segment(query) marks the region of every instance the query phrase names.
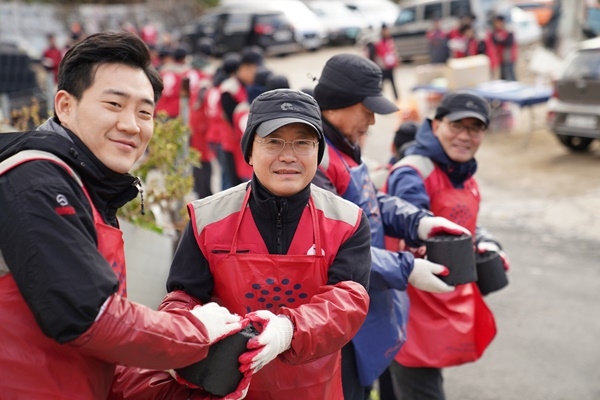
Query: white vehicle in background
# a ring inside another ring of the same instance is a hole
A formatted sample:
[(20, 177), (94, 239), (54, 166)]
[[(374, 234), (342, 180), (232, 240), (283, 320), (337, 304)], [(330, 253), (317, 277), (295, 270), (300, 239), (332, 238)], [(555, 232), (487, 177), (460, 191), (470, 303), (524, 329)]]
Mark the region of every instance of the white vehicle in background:
[(232, 6), (242, 8), (250, 8), (255, 9), (280, 11), (284, 13), (290, 22), (294, 29), (296, 41), (302, 45), (306, 50), (313, 51), (318, 49), (328, 42), (328, 32), (321, 20), (306, 4), (299, 0), (221, 0), (220, 5), (225, 6)]
[(334, 0), (309, 0), (305, 2), (308, 6), (316, 15), (320, 17), (328, 30), (329, 34), (328, 38), (330, 44), (356, 43), (357, 39), (368, 27), (368, 22), (357, 13), (349, 9), (342, 1)]
[(400, 11), (400, 7), (390, 0), (342, 0), (348, 8), (360, 14), (365, 20), (373, 32), (378, 33), (380, 32), (382, 24), (389, 26), (393, 25), (397, 18)]

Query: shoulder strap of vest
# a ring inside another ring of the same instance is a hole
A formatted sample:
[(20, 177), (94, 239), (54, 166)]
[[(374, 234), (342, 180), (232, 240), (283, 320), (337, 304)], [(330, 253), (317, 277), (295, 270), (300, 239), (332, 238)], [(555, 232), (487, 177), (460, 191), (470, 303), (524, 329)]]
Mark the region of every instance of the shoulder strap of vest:
[(23, 150), (8, 158), (1, 162), (0, 163), (0, 175), (8, 171), (17, 166), (29, 161), (40, 160), (45, 160), (53, 162), (62, 166), (77, 182), (83, 188), (83, 183), (81, 179), (71, 167), (61, 159), (52, 153), (38, 150)]
[(188, 204), (188, 208), (191, 218), (193, 218), (198, 233), (202, 231), (206, 226), (221, 220), (227, 216), (239, 211), (246, 193), (248, 183), (244, 182), (231, 188), (218, 192), (211, 196), (196, 200)]
[(316, 208), (322, 211), (327, 218), (342, 221), (352, 226), (357, 226), (360, 221), (361, 209), (356, 205), (329, 191), (311, 184), (311, 194)]
[(435, 167), (434, 163), (430, 158), (420, 155), (409, 155), (404, 157), (397, 162), (393, 165), (392, 169), (396, 169), (401, 167), (406, 166), (410, 167), (416, 170), (421, 176), (425, 181), (433, 171)]

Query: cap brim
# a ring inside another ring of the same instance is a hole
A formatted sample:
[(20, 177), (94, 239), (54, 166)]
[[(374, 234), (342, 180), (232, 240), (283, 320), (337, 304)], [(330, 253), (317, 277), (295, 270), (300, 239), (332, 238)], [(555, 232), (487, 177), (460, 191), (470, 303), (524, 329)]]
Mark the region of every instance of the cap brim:
[(489, 122), (487, 117), (486, 116), (474, 111), (458, 111), (446, 115), (445, 117), (450, 121), (455, 121), (466, 118), (475, 118), (479, 120), (485, 124), (487, 126)]
[(361, 102), (373, 112), (377, 114), (389, 114), (395, 112), (399, 110), (397, 106), (392, 102), (386, 98), (382, 95), (378, 96), (373, 96), (367, 97)]
[(286, 125), (293, 123), (300, 123), (305, 124), (312, 127), (320, 140), (321, 136), (319, 129), (309, 122), (299, 118), (289, 117), (285, 118), (278, 118), (263, 122), (258, 126), (256, 130), (256, 134), (262, 138), (266, 137), (274, 131)]

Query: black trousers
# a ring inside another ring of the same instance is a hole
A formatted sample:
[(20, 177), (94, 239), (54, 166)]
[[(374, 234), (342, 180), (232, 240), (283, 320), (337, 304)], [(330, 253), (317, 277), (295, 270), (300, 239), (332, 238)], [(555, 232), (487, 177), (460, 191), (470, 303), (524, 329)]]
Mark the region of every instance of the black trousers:
[(352, 342), (350, 342), (342, 348), (342, 381), (344, 397), (344, 400), (368, 400), (370, 396), (371, 386), (367, 387), (361, 386), (359, 382), (356, 366), (356, 361), (354, 348)]
[(390, 81), (393, 91), (395, 99), (396, 100), (400, 99), (399, 98), (397, 90), (394, 79), (394, 70), (393, 68), (391, 69), (382, 69), (382, 81), (385, 82), (386, 80)]
[(225, 167), (225, 172), (228, 177), (228, 181), (231, 186), (232, 187), (242, 183), (242, 179), (238, 177), (236, 169), (236, 163), (233, 152), (224, 151)]
[(398, 400), (445, 400), (443, 385), (442, 369), (436, 368), (412, 367), (406, 367), (399, 364), (393, 360), (390, 370), (392, 381)]
[(201, 162), (201, 167), (193, 167), (194, 189), (199, 199), (212, 195), (211, 186), (212, 166), (210, 162)]
[(397, 400), (397, 397), (395, 393), (391, 376), (390, 369), (391, 368), (387, 368), (380, 376), (378, 379), (379, 392), (379, 396), (380, 400)]

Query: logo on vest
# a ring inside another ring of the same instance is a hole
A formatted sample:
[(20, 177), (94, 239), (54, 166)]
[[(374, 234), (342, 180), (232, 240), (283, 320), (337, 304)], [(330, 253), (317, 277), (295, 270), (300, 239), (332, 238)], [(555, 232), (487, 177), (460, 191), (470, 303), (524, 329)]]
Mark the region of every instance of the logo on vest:
[(62, 216), (69, 215), (75, 215), (77, 211), (73, 208), (75, 207), (70, 206), (68, 201), (65, 195), (61, 194), (56, 195), (56, 200), (59, 205), (59, 207), (55, 207), (55, 210), (57, 214)]
[(65, 195), (61, 194), (59, 194), (56, 196), (56, 200), (59, 205), (65, 207), (63, 206), (67, 206), (69, 204), (67, 199)]

